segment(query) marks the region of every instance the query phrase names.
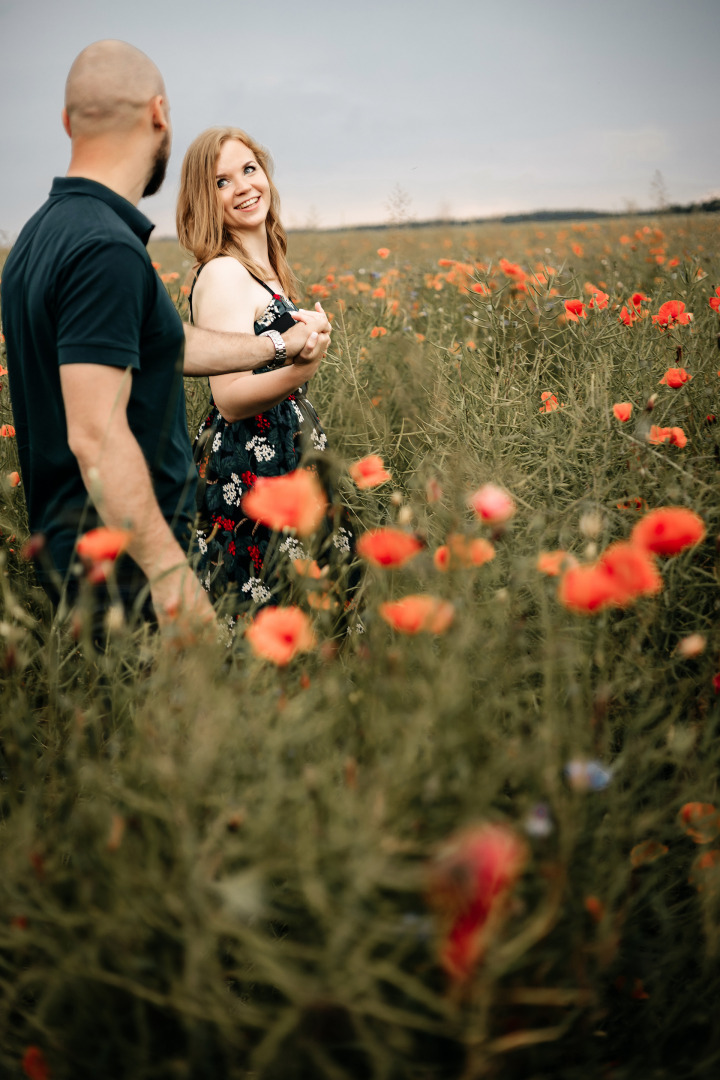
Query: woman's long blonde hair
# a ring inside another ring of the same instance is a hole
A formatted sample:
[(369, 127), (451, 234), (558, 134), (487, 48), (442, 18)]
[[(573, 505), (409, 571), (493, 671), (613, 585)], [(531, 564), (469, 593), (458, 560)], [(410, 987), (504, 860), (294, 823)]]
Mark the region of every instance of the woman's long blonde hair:
[(285, 294), (291, 297), (297, 294), (297, 282), (286, 258), (287, 236), (279, 218), (280, 198), (272, 179), (273, 164), (269, 153), (245, 132), (235, 127), (214, 127), (202, 132), (188, 148), (182, 164), (181, 181), (176, 214), (176, 224), (180, 244), (193, 255), (199, 264), (204, 264), (218, 256), (233, 256), (245, 266), (250, 273), (262, 280), (265, 273), (243, 249), (241, 241), (225, 227), (223, 207), (218, 197), (215, 170), (221, 148), (226, 141), (235, 139), (247, 146), (267, 176), (270, 190), (270, 206), (266, 220), (269, 261)]

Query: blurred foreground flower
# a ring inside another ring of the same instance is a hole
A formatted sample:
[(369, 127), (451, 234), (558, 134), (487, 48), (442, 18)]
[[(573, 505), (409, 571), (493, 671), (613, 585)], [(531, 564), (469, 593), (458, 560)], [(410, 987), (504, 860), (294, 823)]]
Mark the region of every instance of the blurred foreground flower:
[(613, 773), (612, 769), (606, 767), (596, 760), (572, 760), (565, 767), (564, 771), (570, 786), (574, 791), (581, 792), (597, 791), (604, 790), (610, 783)]
[(356, 547), (359, 555), (378, 567), (388, 568), (401, 567), (413, 558), (422, 550), (423, 546), (415, 536), (397, 529), (389, 528), (382, 528), (367, 532), (358, 539)]
[(715, 295), (709, 299), (709, 306), (716, 312), (720, 314), (720, 285), (715, 288)]
[(349, 466), (349, 474), (357, 486), (361, 490), (377, 486), (392, 479), (391, 475), (385, 468), (382, 458), (377, 455), (369, 455)]
[(633, 408), (633, 404), (629, 402), (622, 402), (613, 404), (613, 414), (618, 421), (623, 422), (629, 421)]
[(287, 607), (268, 607), (261, 610), (245, 633), (255, 654), (280, 666), (286, 666), (298, 653), (311, 650), (317, 644), (309, 617), (299, 607), (289, 606)]
[(522, 839), (510, 828), (502, 825), (481, 824), (458, 833), (443, 844), (429, 866), (427, 895), (442, 924), (440, 954), (441, 963), (451, 977), (459, 981), (467, 980), (484, 955), (490, 935), (496, 932), (505, 912), (508, 893), (520, 875), (527, 858), (527, 848)]
[(0, 437), (14, 437), (16, 433), (14, 426), (10, 424), (5, 423), (0, 426)]
[(667, 854), (669, 849), (666, 845), (654, 840), (647, 840), (634, 846), (630, 852), (630, 860), (633, 868), (638, 868), (643, 865), (650, 864), (656, 861)]
[(458, 534), (449, 534), (446, 544), (437, 549), (433, 557), (436, 568), (442, 571), (458, 568), (465, 568), (481, 566), (495, 558), (496, 552), (494, 547), (488, 540), (481, 538), (471, 538)]
[(554, 551), (544, 551), (539, 554), (536, 564), (536, 570), (549, 576), (559, 576), (562, 571), (578, 565), (577, 560), (575, 556), (563, 550), (556, 550)]
[(654, 595), (662, 590), (663, 582), (652, 555), (641, 547), (625, 542), (616, 542), (608, 547), (594, 564), (573, 566), (565, 572), (560, 583), (558, 595), (561, 603), (570, 610), (580, 613), (592, 613), (608, 607), (628, 607), (643, 595)]
[(693, 658), (702, 654), (706, 648), (707, 640), (704, 635), (697, 633), (693, 633), (681, 639), (678, 643), (675, 652), (684, 659), (688, 659)]
[(720, 813), (713, 803), (690, 802), (683, 805), (679, 812), (678, 819), (686, 834), (699, 844), (705, 844), (714, 840), (720, 831)]
[(93, 584), (98, 584), (105, 581), (114, 563), (119, 556), (127, 547), (132, 535), (130, 530), (105, 527), (99, 527), (84, 534), (77, 542), (76, 549), (85, 569), (89, 581)]
[(385, 259), (389, 256), (391, 250), (385, 247), (381, 247), (377, 249), (377, 253), (380, 258)]
[(384, 621), (399, 632), (412, 635), (421, 632), (436, 634), (444, 633), (452, 623), (454, 616), (454, 606), (449, 602), (428, 594), (417, 594), (407, 596), (397, 601), (386, 602), (379, 606), (379, 612)]
[(515, 514), (516, 506), (514, 501), (507, 491), (491, 483), (486, 483), (469, 498), (469, 504), (481, 520), (490, 524), (499, 524), (508, 520)]
[(706, 531), (702, 518), (693, 511), (683, 507), (666, 507), (652, 510), (634, 526), (631, 535), (632, 543), (657, 555), (664, 556), (675, 556), (685, 549), (698, 543), (704, 539)]
[(38, 1046), (28, 1046), (23, 1055), (22, 1062), (22, 1067), (25, 1074), (30, 1080), (50, 1080), (51, 1073), (43, 1052)]
[(293, 530), (300, 536), (309, 536), (319, 527), (327, 508), (327, 502), (320, 484), (315, 475), (307, 469), (299, 469), (291, 473), (275, 477), (258, 477), (254, 486), (242, 499), (242, 509), (248, 516), (277, 531), (288, 529)]
[(693, 376), (688, 373), (685, 368), (669, 368), (659, 382), (660, 385), (666, 385), (671, 388), (679, 388), (687, 382), (691, 380)]
[(9, 485), (13, 488), (18, 486), (21, 482), (21, 478), (19, 472), (15, 470), (7, 474), (7, 478)]

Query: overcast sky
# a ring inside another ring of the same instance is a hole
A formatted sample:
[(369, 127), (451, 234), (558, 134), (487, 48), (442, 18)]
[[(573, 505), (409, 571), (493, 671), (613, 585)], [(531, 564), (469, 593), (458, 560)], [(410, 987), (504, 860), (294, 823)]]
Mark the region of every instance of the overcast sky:
[(172, 233), (180, 163), (187, 145), (204, 127), (229, 123), (246, 129), (273, 152), (285, 223), (295, 228), (312, 220), (324, 226), (387, 221), (389, 197), (398, 186), (409, 196), (412, 217), (472, 216), (546, 208), (624, 209), (630, 203), (652, 206), (651, 179), (660, 169), (671, 201), (691, 201), (719, 191), (720, 0), (603, 0), (602, 4), (572, 0), (431, 0), (203, 0), (0, 0), (0, 229), (12, 237), (45, 198), (52, 176), (65, 173), (70, 149), (59, 119), (67, 70), (78, 51), (103, 36), (121, 38), (144, 50), (161, 67), (171, 104), (174, 130), (173, 154), (163, 191), (141, 206), (158, 225), (156, 235)]

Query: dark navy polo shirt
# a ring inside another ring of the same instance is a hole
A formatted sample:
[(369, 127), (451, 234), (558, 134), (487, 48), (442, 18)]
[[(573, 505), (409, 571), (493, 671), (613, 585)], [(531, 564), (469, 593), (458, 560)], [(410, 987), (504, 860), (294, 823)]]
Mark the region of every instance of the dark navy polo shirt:
[(187, 549), (194, 512), (195, 472), (187, 430), (182, 371), (183, 324), (144, 247), (154, 226), (134, 205), (103, 185), (81, 177), (55, 178), (48, 201), (24, 227), (3, 268), (1, 288), (3, 329), (6, 337), (10, 391), (20, 464), (31, 530), (46, 535), (56, 568), (63, 574), (69, 566), (79, 526), (83, 532), (97, 523), (75, 458), (69, 448), (59, 373), (61, 364), (94, 363), (131, 369), (132, 385), (127, 412), (129, 424), (147, 460), (159, 506), (182, 546)]

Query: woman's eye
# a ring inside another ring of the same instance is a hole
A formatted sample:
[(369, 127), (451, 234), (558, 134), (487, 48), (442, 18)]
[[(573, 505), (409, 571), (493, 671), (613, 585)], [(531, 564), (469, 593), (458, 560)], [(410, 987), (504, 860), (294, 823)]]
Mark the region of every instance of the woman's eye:
[(227, 179), (223, 178), (221, 178), (217, 180), (217, 187), (221, 189), (224, 185), (228, 183)]
[(247, 165), (244, 170), (245, 175), (249, 172), (254, 172), (256, 167), (253, 165)]

